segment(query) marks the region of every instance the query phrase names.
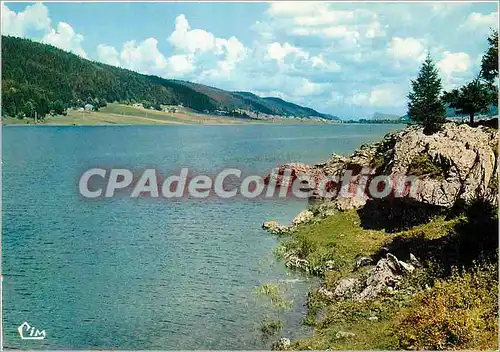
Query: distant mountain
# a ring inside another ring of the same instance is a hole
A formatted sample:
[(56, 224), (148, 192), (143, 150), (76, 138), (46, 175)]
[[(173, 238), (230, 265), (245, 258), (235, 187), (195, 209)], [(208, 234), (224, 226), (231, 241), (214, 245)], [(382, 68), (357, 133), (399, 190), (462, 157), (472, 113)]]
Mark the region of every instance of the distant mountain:
[(401, 119), (401, 115), (383, 113), (379, 112), (375, 112), (372, 117), (373, 120), (399, 120)]
[(166, 79), (155, 76), (140, 74), (136, 72), (84, 59), (76, 55), (45, 44), (34, 42), (30, 40), (7, 36), (2, 36), (2, 113), (13, 116), (24, 111), (32, 109), (43, 115), (52, 109), (61, 110), (68, 107), (84, 106), (87, 102), (101, 107), (107, 102), (121, 102), (125, 103), (144, 102), (154, 105), (182, 105), (200, 112), (222, 110), (228, 111), (237, 110), (246, 110), (262, 114), (305, 117), (320, 117), (334, 120), (338, 117), (320, 113), (315, 110), (285, 101), (279, 98), (263, 98), (248, 92), (231, 92), (216, 88), (186, 81)]

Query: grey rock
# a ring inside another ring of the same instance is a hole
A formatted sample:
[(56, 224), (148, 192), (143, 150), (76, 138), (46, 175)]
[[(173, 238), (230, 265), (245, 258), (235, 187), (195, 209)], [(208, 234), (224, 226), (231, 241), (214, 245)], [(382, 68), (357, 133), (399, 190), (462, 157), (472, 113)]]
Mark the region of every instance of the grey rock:
[[(377, 164), (377, 169), (382, 171), (399, 184), (408, 174), (415, 158), (424, 156), (443, 172), (439, 175), (417, 175), (419, 179), (409, 196), (418, 202), (439, 207), (451, 208), (458, 202), (479, 199), (486, 200), (494, 205), (498, 205), (498, 194), (494, 187), (489, 187), (491, 180), (499, 178), (497, 155), (498, 139), (498, 132), (484, 127), (472, 128), (464, 124), (446, 123), (440, 131), (431, 135), (424, 135), (422, 127), (412, 126), (401, 131), (389, 134), (381, 142), (362, 146), (347, 158), (335, 155), (325, 162), (313, 166), (297, 163), (284, 165), (280, 168), (292, 169), (295, 176), (308, 175), (317, 178), (328, 176), (340, 176), (348, 169), (365, 169), (369, 175), (375, 172), (373, 165)], [(369, 198), (364, 195), (349, 197), (338, 193), (333, 199), (325, 199), (315, 192), (311, 198), (331, 202), (337, 210), (355, 209), (363, 207)], [(355, 188), (360, 182), (360, 175), (352, 177), (351, 185)]]
[(387, 261), (387, 265), (390, 266), (391, 270), (396, 273), (400, 272), (403, 270), (397, 257), (390, 253), (387, 253), (386, 256)]
[(282, 225), (275, 221), (269, 221), (263, 223), (262, 228), (272, 234), (277, 235), (283, 235), (288, 233), (292, 230), (290, 226), (286, 226)]
[(358, 269), (364, 266), (366, 266), (372, 264), (373, 262), (372, 258), (363, 256), (358, 259), (357, 260), (355, 265), (355, 269)]
[(356, 336), (354, 333), (350, 332), (338, 331), (335, 336), (336, 339), (341, 339), (350, 338)]
[(412, 273), (415, 269), (415, 267), (411, 264), (406, 263), (402, 261), (399, 261), (400, 268), (401, 268), (404, 274), (408, 274)]
[(285, 258), (285, 266), (292, 269), (297, 269), (305, 271), (309, 271), (309, 262), (305, 259), (299, 258), (296, 254), (292, 253), (288, 253), (290, 254), (285, 255), (284, 260)]
[(409, 259), (409, 263), (415, 267), (422, 267), (422, 266), (419, 260), (411, 253), (410, 254)]
[(291, 340), (285, 337), (282, 337), (276, 342), (271, 346), (272, 350), (287, 350), (291, 345)]
[(374, 268), (370, 270), (369, 274), (365, 282), (362, 290), (357, 294), (355, 294), (353, 298), (360, 301), (374, 299), (382, 293), (385, 292), (392, 292), (396, 290), (400, 281), (404, 276), (412, 273), (415, 269), (414, 265), (398, 260), (397, 257), (390, 253), (387, 253), (386, 257), (379, 260)]
[(328, 299), (332, 300), (335, 296), (334, 292), (330, 291), (323, 287), (320, 287), (317, 292), (319, 294), (325, 298)]
[(345, 298), (350, 298), (358, 291), (360, 287), (360, 283), (358, 279), (354, 278), (342, 278), (344, 279), (340, 279), (335, 288), (333, 294), (335, 297), (342, 298), (347, 299)]
[(309, 222), (310, 221), (314, 218), (314, 214), (310, 211), (309, 210), (305, 210), (301, 212), (292, 220), (292, 226), (296, 226), (300, 224)]
[(361, 301), (373, 299), (379, 296), (381, 293), (385, 291), (388, 286), (393, 287), (402, 278), (398, 273), (397, 268), (396, 270), (393, 262), (390, 259), (384, 258), (377, 262), (376, 266), (371, 270), (369, 275), (366, 280), (364, 289), (358, 294), (354, 298)]

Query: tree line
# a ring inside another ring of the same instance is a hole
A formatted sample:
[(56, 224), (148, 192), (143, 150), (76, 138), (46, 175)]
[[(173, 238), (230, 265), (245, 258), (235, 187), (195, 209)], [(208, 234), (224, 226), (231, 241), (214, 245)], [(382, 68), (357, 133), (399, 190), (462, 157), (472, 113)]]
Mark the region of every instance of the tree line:
[(458, 88), (442, 92), (442, 85), (438, 70), (429, 53), (424, 61), (416, 79), (411, 81), (411, 90), (408, 96), (408, 116), (410, 120), (424, 126), (425, 133), (432, 133), (438, 130), (445, 121), (446, 117), (446, 106), (454, 108), (457, 113), (469, 116), (469, 124), (474, 125), (475, 115), (479, 113), (487, 113), (493, 105), (498, 107), (498, 87), (494, 84), (498, 74), (498, 31), (494, 30), (488, 39), (489, 46), (482, 58), (480, 72), (473, 80)]
[(86, 104), (91, 104), (97, 109), (109, 102), (133, 103), (144, 102), (151, 106), (184, 104), (198, 110), (208, 109), (215, 110), (217, 105), (208, 97), (178, 82), (157, 77), (139, 74), (135, 72), (83, 59), (73, 54), (51, 46), (16, 37), (2, 36), (2, 116), (32, 116), (36, 112), (40, 118), (51, 112), (55, 114), (64, 114), (67, 108), (82, 107)]

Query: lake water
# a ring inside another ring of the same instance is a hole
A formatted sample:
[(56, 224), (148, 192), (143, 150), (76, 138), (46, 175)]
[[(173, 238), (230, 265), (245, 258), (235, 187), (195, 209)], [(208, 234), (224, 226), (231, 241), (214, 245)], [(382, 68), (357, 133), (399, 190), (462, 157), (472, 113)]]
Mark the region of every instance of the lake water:
[[(331, 153), (348, 154), (361, 144), (378, 139), (388, 132), (402, 127), (397, 125), (311, 125), (289, 126), (247, 125), (243, 126), (138, 126), (68, 127), (28, 126), (3, 128), (3, 208), (2, 213), (4, 346), (10, 348), (43, 349), (259, 349), (268, 348), (271, 341), (262, 338), (259, 328), (262, 319), (275, 319), (276, 315), (255, 292), (256, 287), (267, 282), (280, 282), (287, 298), (294, 300), (293, 308), (279, 317), (285, 321), (285, 329), (277, 336), (299, 337), (309, 333), (301, 324), (307, 290), (316, 281), (289, 271), (272, 255), (277, 240), (260, 229), (265, 220), (289, 221), (306, 205), (298, 201), (244, 201), (136, 199), (122, 197), (87, 201), (78, 194), (78, 181), (83, 171), (93, 167), (143, 169), (153, 167), (167, 174), (184, 167), (210, 173), (228, 166), (237, 166), (265, 174), (280, 163), (295, 161), (313, 163), (326, 159)], [(48, 334), (44, 341), (21, 340), (16, 329), (25, 321)]]

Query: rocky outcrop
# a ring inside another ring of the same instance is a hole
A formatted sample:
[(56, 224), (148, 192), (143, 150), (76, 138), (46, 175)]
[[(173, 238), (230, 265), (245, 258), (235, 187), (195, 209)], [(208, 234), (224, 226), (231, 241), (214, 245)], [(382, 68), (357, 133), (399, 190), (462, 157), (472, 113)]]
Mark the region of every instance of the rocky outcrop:
[(287, 234), (295, 230), (296, 227), (301, 224), (306, 223), (314, 219), (315, 215), (312, 211), (308, 210), (304, 210), (297, 215), (292, 221), (290, 225), (282, 225), (275, 221), (268, 221), (263, 223), (262, 228), (270, 233), (278, 236)]
[(303, 223), (306, 223), (310, 221), (314, 218), (314, 215), (312, 211), (308, 210), (305, 210), (301, 212), (292, 220), (292, 226), (297, 226)]
[[(327, 183), (326, 191), (336, 190), (335, 195), (329, 196), (316, 190), (312, 190), (311, 201), (329, 201), (333, 207), (342, 210), (363, 207), (372, 197), (367, 187), (376, 175), (386, 175), (391, 182), (404, 188), (393, 187), (393, 191), (388, 196), (396, 196), (411, 197), (413, 201), (428, 205), (450, 208), (460, 202), (469, 202), (476, 199), (481, 199), (493, 204), (498, 204), (498, 197), (497, 193), (498, 171), (497, 161), (498, 131), (482, 126), (472, 128), (464, 124), (446, 123), (439, 132), (429, 135), (424, 134), (421, 127), (413, 126), (399, 132), (388, 134), (381, 142), (362, 146), (349, 157), (333, 155), (326, 162), (314, 165), (297, 164), (288, 164), (280, 166), (277, 178), (287, 170), (291, 171), (292, 178), (308, 175), (317, 181), (327, 178), (337, 177), (339, 182)], [(405, 186), (404, 178), (408, 176), (416, 176), (419, 181), (415, 190)], [(349, 170), (352, 174), (348, 187), (342, 190), (340, 179)]]
[(286, 234), (290, 232), (291, 228), (290, 226), (281, 225), (276, 221), (268, 221), (263, 223), (262, 228), (272, 234), (277, 235), (282, 235)]
[(397, 289), (399, 284), (404, 277), (412, 273), (421, 264), (413, 254), (410, 254), (410, 260), (407, 262), (400, 260), (395, 256), (388, 252), (386, 257), (379, 260), (373, 268), (369, 270), (366, 279), (354, 278), (343, 278), (338, 281), (334, 290), (330, 291), (323, 287), (319, 288), (317, 292), (318, 294), (328, 300), (343, 299), (353, 299), (358, 301), (362, 301), (374, 299), (388, 291), (393, 291)]

